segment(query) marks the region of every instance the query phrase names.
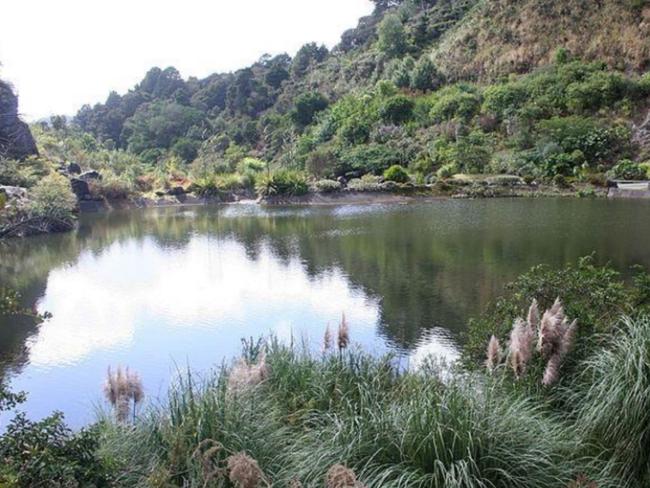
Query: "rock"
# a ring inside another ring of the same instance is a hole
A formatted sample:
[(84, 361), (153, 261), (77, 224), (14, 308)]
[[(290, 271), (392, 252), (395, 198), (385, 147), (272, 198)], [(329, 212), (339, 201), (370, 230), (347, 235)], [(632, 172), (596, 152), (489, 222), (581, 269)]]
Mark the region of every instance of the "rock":
[(184, 188), (181, 186), (177, 186), (169, 189), (167, 192), (168, 195), (175, 196), (183, 195), (186, 193)]
[(18, 116), (18, 97), (14, 94), (10, 85), (4, 82), (0, 81), (0, 155), (13, 159), (23, 159), (31, 155), (38, 155), (36, 144), (27, 124), (20, 120)]
[(83, 173), (79, 175), (79, 179), (86, 181), (95, 180), (101, 180), (102, 176), (99, 172), (94, 170), (90, 170)]
[(87, 181), (77, 178), (72, 178), (70, 181), (72, 191), (77, 197), (80, 200), (86, 199), (90, 195), (90, 191), (89, 186)]
[(336, 181), (342, 185), (340, 186), (346, 186), (347, 184), (347, 179), (343, 176), (339, 176)]
[(16, 199), (22, 200), (27, 198), (27, 191), (25, 188), (16, 186), (0, 186), (0, 193), (3, 193), (9, 200)]
[(77, 174), (77, 175), (81, 173), (81, 168), (79, 164), (72, 162), (71, 162), (67, 165), (66, 169), (67, 173), (72, 174)]

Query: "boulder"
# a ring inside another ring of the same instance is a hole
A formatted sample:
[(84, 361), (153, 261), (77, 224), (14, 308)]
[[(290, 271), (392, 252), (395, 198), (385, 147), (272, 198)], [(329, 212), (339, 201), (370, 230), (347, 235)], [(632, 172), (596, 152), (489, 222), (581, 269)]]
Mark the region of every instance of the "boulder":
[(183, 195), (186, 193), (184, 188), (181, 186), (176, 186), (171, 188), (170, 188), (167, 193), (168, 195), (175, 196)]
[(88, 182), (79, 178), (72, 178), (70, 181), (72, 191), (76, 195), (78, 200), (86, 199), (90, 195), (90, 191), (89, 187)]
[(27, 124), (19, 119), (18, 114), (18, 97), (14, 94), (10, 85), (4, 82), (0, 81), (0, 155), (12, 159), (17, 159), (21, 160), (31, 155), (38, 155), (38, 152), (35, 141)]
[(0, 186), (0, 192), (6, 196), (8, 200), (19, 199), (17, 200), (22, 200), (27, 198), (27, 191), (25, 188), (16, 186)]
[(84, 181), (96, 180), (100, 180), (102, 179), (102, 175), (97, 171), (93, 170), (90, 170), (80, 174), (78, 178)]
[(66, 166), (66, 170), (68, 174), (74, 174), (78, 175), (81, 174), (81, 168), (79, 164), (72, 162), (71, 162)]

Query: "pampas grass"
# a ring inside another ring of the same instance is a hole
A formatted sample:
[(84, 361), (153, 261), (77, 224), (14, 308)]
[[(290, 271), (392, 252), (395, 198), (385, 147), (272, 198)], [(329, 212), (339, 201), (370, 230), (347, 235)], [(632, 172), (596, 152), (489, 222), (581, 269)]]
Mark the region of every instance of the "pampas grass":
[(488, 344), (486, 366), (489, 372), (493, 372), (500, 363), (501, 361), (501, 347), (499, 342), (497, 338), (493, 335), (492, 335)]
[(135, 420), (136, 409), (137, 405), (141, 403), (144, 397), (144, 391), (142, 381), (138, 374), (129, 370), (129, 368), (123, 369), (120, 365), (114, 373), (109, 366), (105, 383), (103, 388), (105, 397), (113, 408), (118, 422), (127, 422), (131, 409), (131, 404), (133, 407), (133, 420)]
[(364, 485), (357, 480), (356, 475), (354, 471), (341, 464), (334, 464), (327, 472), (325, 478), (325, 488), (364, 488)]
[(330, 327), (328, 322), (324, 334), (322, 348), (323, 352), (326, 353), (331, 349), (332, 345), (332, 335)]
[[(508, 354), (507, 359), (516, 378), (520, 379), (526, 372), (527, 368), (533, 357), (533, 353), (536, 348), (546, 365), (542, 377), (542, 385), (549, 386), (558, 381), (563, 360), (570, 350), (573, 344), (577, 327), (577, 320), (570, 323), (564, 312), (564, 306), (558, 297), (552, 306), (544, 312), (541, 319), (537, 300), (533, 299), (527, 313), (527, 319), (518, 318), (514, 320), (508, 345)], [(489, 371), (493, 371), (500, 361), (498, 340), (493, 334), (488, 345), (486, 365)]]
[(509, 348), (509, 355), (510, 363), (516, 377), (519, 378), (525, 373), (527, 366), (531, 359), (534, 346), (535, 336), (535, 330), (526, 322), (522, 319), (515, 319), (510, 337)]
[(240, 393), (245, 390), (259, 385), (264, 379), (268, 377), (269, 369), (266, 360), (266, 356), (263, 351), (260, 355), (256, 364), (249, 364), (244, 358), (240, 358), (233, 367), (230, 372), (228, 382), (228, 391), (233, 394)]
[(344, 313), (343, 312), (340, 324), (339, 323), (337, 342), (338, 348), (340, 352), (347, 348), (350, 342), (349, 327)]
[(257, 488), (260, 486), (271, 486), (266, 480), (264, 474), (260, 468), (258, 462), (246, 454), (242, 452), (229, 456), (226, 461), (230, 482), (234, 484), (236, 488)]

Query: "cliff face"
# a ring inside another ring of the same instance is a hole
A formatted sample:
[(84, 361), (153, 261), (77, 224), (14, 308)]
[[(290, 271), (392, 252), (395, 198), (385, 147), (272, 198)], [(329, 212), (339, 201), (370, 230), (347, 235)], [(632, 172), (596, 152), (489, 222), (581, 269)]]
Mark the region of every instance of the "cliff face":
[(23, 159), (28, 156), (38, 154), (37, 147), (27, 124), (19, 119), (18, 114), (18, 98), (7, 83), (0, 81), (0, 157), (4, 157), (12, 159)]

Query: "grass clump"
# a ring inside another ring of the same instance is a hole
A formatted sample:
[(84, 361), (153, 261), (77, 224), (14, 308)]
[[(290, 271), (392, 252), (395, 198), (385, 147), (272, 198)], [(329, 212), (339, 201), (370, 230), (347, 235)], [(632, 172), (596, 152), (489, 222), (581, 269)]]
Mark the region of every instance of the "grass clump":
[(265, 197), (277, 195), (286, 196), (298, 196), (306, 194), (309, 190), (306, 175), (299, 171), (282, 169), (271, 174), (262, 176), (256, 184), (256, 190), (259, 196)]

